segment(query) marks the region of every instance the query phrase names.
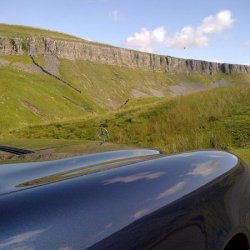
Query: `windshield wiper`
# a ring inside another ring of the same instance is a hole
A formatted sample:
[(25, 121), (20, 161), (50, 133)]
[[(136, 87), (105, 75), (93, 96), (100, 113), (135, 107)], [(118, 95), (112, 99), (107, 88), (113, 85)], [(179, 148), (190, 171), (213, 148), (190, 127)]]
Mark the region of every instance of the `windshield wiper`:
[(2, 151), (10, 153), (17, 155), (21, 155), (25, 154), (34, 153), (34, 151), (29, 150), (25, 149), (15, 148), (14, 147), (2, 146), (0, 144), (0, 151)]

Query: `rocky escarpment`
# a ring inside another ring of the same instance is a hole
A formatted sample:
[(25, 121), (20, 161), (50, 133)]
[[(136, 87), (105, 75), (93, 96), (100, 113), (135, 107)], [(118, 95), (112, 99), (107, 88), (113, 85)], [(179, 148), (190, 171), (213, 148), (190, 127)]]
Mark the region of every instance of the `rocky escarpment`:
[(159, 55), (114, 47), (106, 45), (88, 42), (75, 42), (63, 40), (58, 40), (42, 37), (37, 37), (21, 38), (17, 37), (13, 38), (4, 37), (0, 37), (0, 56), (7, 55), (29, 55), (34, 56), (41, 55), (52, 54), (58, 57), (73, 60), (87, 60), (105, 64), (122, 66), (167, 72), (171, 73), (178, 72), (204, 73), (212, 75), (220, 72), (228, 74), (237, 73), (250, 73), (250, 66), (202, 61), (196, 60), (189, 60)]

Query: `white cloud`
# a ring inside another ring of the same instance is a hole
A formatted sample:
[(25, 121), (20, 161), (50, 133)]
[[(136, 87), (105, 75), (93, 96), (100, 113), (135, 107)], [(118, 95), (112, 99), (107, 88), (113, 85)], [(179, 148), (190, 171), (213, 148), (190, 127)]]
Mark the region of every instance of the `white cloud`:
[(214, 34), (219, 33), (225, 29), (231, 27), (234, 21), (234, 20), (232, 17), (231, 11), (227, 10), (223, 10), (225, 11), (221, 11), (214, 16), (211, 15), (203, 19), (202, 23), (199, 27), (198, 25), (197, 32), (199, 34), (205, 34), (209, 35), (210, 34)]
[(181, 191), (181, 189), (182, 191), (185, 185), (186, 185), (186, 181), (181, 181), (177, 183), (173, 186), (167, 189), (163, 192), (158, 195), (156, 199), (158, 200), (159, 199), (165, 198), (169, 196), (177, 193)]
[(107, 185), (117, 183), (127, 183), (134, 182), (140, 180), (151, 180), (156, 179), (166, 174), (164, 173), (166, 172), (142, 172), (135, 174), (126, 176), (111, 178), (113, 179), (109, 179), (104, 182), (106, 186)]
[(165, 28), (162, 26), (157, 28), (152, 31), (147, 30), (149, 29), (143, 28), (139, 31), (141, 32), (137, 32), (132, 36), (130, 36), (127, 38), (125, 43), (130, 46), (134, 47), (142, 51), (151, 52), (153, 51), (153, 45), (157, 44), (158, 43), (163, 43), (165, 38)]
[(120, 12), (117, 10), (112, 10), (114, 11), (110, 12), (110, 16), (112, 17), (113, 21), (117, 22), (119, 20), (120, 16)]
[(193, 170), (188, 173), (187, 174), (187, 175), (200, 176), (205, 177), (210, 175), (213, 174), (219, 170), (219, 164), (218, 162), (214, 160), (211, 160), (206, 162), (195, 164), (193, 164), (194, 168)]
[[(19, 234), (16, 235), (11, 237), (0, 243), (0, 249), (7, 249), (5, 248), (12, 249), (17, 249), (17, 247), (27, 246), (28, 244), (29, 243), (35, 240), (38, 236), (40, 234), (46, 230), (32, 230), (34, 231), (29, 231)], [(26, 247), (25, 249), (27, 249)]]
[(179, 31), (172, 35), (168, 35), (164, 26), (161, 26), (151, 31), (145, 28), (142, 28), (141, 31), (137, 32), (133, 35), (128, 37), (126, 40), (126, 44), (133, 47), (143, 51), (152, 52), (154, 46), (158, 44), (162, 44), (169, 48), (183, 49), (184, 48), (204, 47), (208, 46), (211, 38), (212, 37), (221, 33), (226, 29), (230, 28), (234, 22), (231, 11), (227, 10), (219, 11), (216, 15), (211, 15), (204, 18), (201, 22), (201, 24), (196, 27), (189, 26), (185, 26)]
[(159, 43), (163, 42), (165, 38), (165, 34), (166, 32), (164, 27), (162, 26), (160, 27), (159, 27), (153, 30), (152, 33), (152, 38), (155, 42), (159, 42)]
[(196, 30), (192, 27), (190, 26), (186, 26), (182, 28), (180, 32), (176, 32), (172, 37), (170, 36), (166, 37), (165, 43), (166, 47), (171, 48), (175, 48), (179, 49), (197, 47), (204, 47), (208, 45), (208, 37), (202, 34), (197, 34)]
[(186, 47), (186, 48), (201, 47), (206, 47), (209, 43), (209, 39), (213, 36), (222, 32), (226, 29), (231, 27), (234, 21), (231, 12), (228, 10), (220, 11), (220, 12), (213, 16), (211, 15), (204, 18), (199, 26), (195, 28), (190, 26), (186, 26), (182, 28), (180, 32), (175, 33), (174, 36), (166, 37), (166, 46), (172, 48), (181, 48)]
[(138, 211), (131, 217), (134, 219), (138, 219), (142, 217), (148, 213), (150, 211), (147, 209), (143, 209)]

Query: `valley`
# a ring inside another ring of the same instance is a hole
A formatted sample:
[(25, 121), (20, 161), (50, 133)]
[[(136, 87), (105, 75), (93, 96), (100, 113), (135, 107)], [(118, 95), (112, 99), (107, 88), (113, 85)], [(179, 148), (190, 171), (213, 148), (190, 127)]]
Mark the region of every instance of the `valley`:
[(76, 140), (81, 142), (98, 140), (95, 133), (101, 123), (109, 132), (109, 143), (136, 145), (141, 147), (158, 148), (168, 153), (207, 148), (216, 148), (234, 152), (250, 163), (250, 67), (243, 65), (224, 64), (182, 59), (123, 49), (88, 41), (61, 33), (20, 26), (11, 26), (0, 24), (0, 143), (18, 144), (18, 140), (27, 140), (26, 146), (31, 147), (35, 140), (69, 141)]

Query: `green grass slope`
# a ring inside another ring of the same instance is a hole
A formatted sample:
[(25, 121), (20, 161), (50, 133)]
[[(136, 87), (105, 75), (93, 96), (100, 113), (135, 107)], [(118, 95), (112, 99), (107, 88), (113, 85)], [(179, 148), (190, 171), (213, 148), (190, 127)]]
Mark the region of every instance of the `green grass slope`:
[[(135, 84), (140, 86), (136, 89), (146, 92), (145, 86), (149, 85), (155, 88), (162, 88), (163, 85), (167, 87), (167, 82), (163, 74), (155, 72), (135, 70), (121, 67), (105, 65), (101, 65), (83, 61), (72, 62), (65, 60), (60, 60), (59, 65), (60, 77), (66, 80), (79, 89), (82, 93), (79, 93), (60, 81), (44, 73), (25, 69), (34, 66), (33, 62), (29, 56), (1, 56), (0, 61), (0, 133), (9, 130), (35, 124), (41, 124), (77, 118), (105, 110), (114, 109), (121, 106), (130, 96), (130, 92)], [(35, 58), (40, 65), (44, 67), (44, 60), (43, 55)]]
[(170, 86), (182, 84), (182, 86), (188, 86), (191, 84), (195, 85), (196, 84), (205, 88), (211, 86), (215, 83), (222, 80), (227, 84), (234, 83), (250, 83), (250, 74), (233, 74), (235, 75), (218, 74), (211, 76), (206, 74), (190, 73), (170, 73), (147, 70), (110, 65), (80, 60), (71, 61), (61, 58), (59, 67), (62, 78), (70, 82), (79, 89), (83, 90), (85, 92), (100, 106), (108, 110), (122, 108), (126, 102), (126, 106), (131, 105), (136, 105), (138, 97), (141, 101), (142, 97), (147, 103), (153, 102), (160, 97), (165, 97), (170, 95)]
[(167, 88), (170, 83), (165, 74), (161, 72), (157, 72), (146, 70), (142, 70), (116, 66), (94, 63), (87, 61), (77, 61), (61, 60), (60, 67), (60, 72), (63, 78), (72, 83), (80, 89), (82, 89), (88, 93), (99, 105), (108, 109), (112, 109), (120, 107), (128, 99), (133, 98), (133, 91), (137, 91), (142, 96), (150, 96), (152, 89), (156, 91), (163, 92), (163, 94), (167, 94)]
[(83, 96), (54, 78), (45, 74), (37, 73), (29, 73), (12, 65), (18, 62), (27, 65), (31, 65), (31, 59), (26, 56), (12, 56), (3, 58), (10, 63), (0, 67), (0, 132), (33, 124), (49, 123), (58, 119), (58, 121), (68, 119), (78, 118), (86, 114), (90, 110), (94, 112), (99, 110), (96, 105), (89, 102), (88, 110), (86, 110)]
[[(161, 99), (158, 96), (164, 96), (168, 95), (168, 87), (172, 84), (178, 84), (178, 82), (183, 81), (184, 75), (171, 75), (171, 77), (162, 72), (149, 71), (94, 63), (87, 61), (72, 61), (60, 59), (58, 67), (61, 78), (69, 82), (82, 92), (80, 94), (62, 82), (43, 72), (30, 71), (24, 68), (35, 66), (29, 56), (1, 56), (0, 61), (0, 133), (5, 131), (23, 127), (35, 124), (45, 124), (58, 121), (69, 120), (79, 118), (90, 114), (122, 108), (126, 102), (126, 106), (141, 104), (141, 101), (137, 101), (138, 97), (143, 98), (145, 103), (150, 103)], [(45, 63), (44, 56), (39, 56), (34, 59), (43, 67)], [(205, 75), (203, 77), (192, 75), (205, 83), (211, 78)], [(186, 83), (192, 82), (187, 78)], [(1, 65), (1, 61), (6, 63)]]
[[(59, 77), (81, 91), (81, 94), (74, 90), (61, 81), (47, 74), (33, 70), (27, 70), (27, 66), (31, 68), (35, 66), (29, 56), (0, 56), (0, 133), (15, 129), (37, 124), (47, 124), (53, 122), (59, 122), (67, 120), (77, 119), (95, 114), (100, 114), (106, 111), (121, 109), (125, 107), (149, 104), (159, 100), (161, 98), (169, 95), (169, 86), (174, 85), (196, 83), (206, 85), (219, 80), (223, 79), (228, 82), (239, 82), (250, 81), (249, 75), (231, 75), (219, 74), (212, 77), (205, 74), (172, 74), (147, 70), (129, 68), (111, 65), (99, 64), (88, 61), (78, 60), (72, 61), (64, 59), (54, 59), (59, 61), (50, 66), (58, 69)], [(70, 41), (78, 38), (62, 33), (34, 28), (30, 27), (0, 24), (0, 36), (15, 37), (45, 36), (57, 39), (65, 39)], [(42, 67), (46, 67), (46, 61), (44, 56), (35, 57), (36, 62)]]
[[(96, 130), (101, 122), (110, 132), (110, 142), (121, 144), (131, 144), (162, 149), (168, 152), (176, 152), (201, 148), (217, 148), (231, 150), (249, 161), (250, 143), (250, 92), (249, 88), (250, 74), (237, 74), (233, 75), (219, 74), (212, 76), (204, 74), (192, 74), (159, 72), (108, 65), (79, 60), (73, 61), (55, 58), (55, 64), (49, 66), (58, 69), (60, 80), (35, 68), (33, 61), (29, 56), (0, 56), (0, 138), (31, 138), (46, 139), (96, 140)], [(79, 38), (62, 33), (29, 27), (0, 24), (0, 36), (15, 37), (22, 37), (41, 36), (70, 41), (85, 41)], [(196, 84), (206, 86), (219, 81), (224, 82), (226, 86), (219, 88), (174, 98), (169, 96), (171, 86), (181, 84), (183, 87)], [(39, 65), (46, 68), (46, 57), (40, 56), (34, 59)], [(80, 93), (68, 86), (66, 82), (78, 89)]]
[(32, 27), (24, 26), (20, 25), (16, 25), (4, 24), (0, 23), (0, 36), (13, 37), (28, 37), (41, 36), (48, 37), (56, 39), (66, 40), (73, 41), (84, 41), (83, 39), (70, 35), (64, 33), (48, 30)]
[[(101, 43), (86, 40), (82, 38), (71, 35), (61, 32), (43, 29), (35, 27), (19, 25), (15, 25), (0, 23), (0, 36), (12, 38), (15, 37), (25, 38), (30, 37), (44, 37), (61, 40), (77, 42), (81, 42), (100, 45), (100, 44)], [(106, 44), (101, 44), (103, 46), (109, 47), (113, 47), (113, 46)]]
[(109, 112), (90, 119), (85, 119), (63, 123), (56, 123), (43, 126), (33, 126), (20, 130), (12, 131), (9, 135), (19, 138), (49, 138), (82, 139), (93, 140), (97, 139), (96, 134), (96, 130), (101, 122), (109, 130), (110, 136), (110, 141), (114, 143), (135, 144), (140, 146), (158, 148), (168, 152), (176, 152), (188, 150), (207, 148), (212, 148), (227, 149), (250, 146), (250, 117), (249, 113), (250, 107), (250, 86), (245, 84), (225, 87), (165, 100), (157, 101), (152, 104), (147, 104), (139, 105), (133, 107), (129, 106), (118, 111)]

